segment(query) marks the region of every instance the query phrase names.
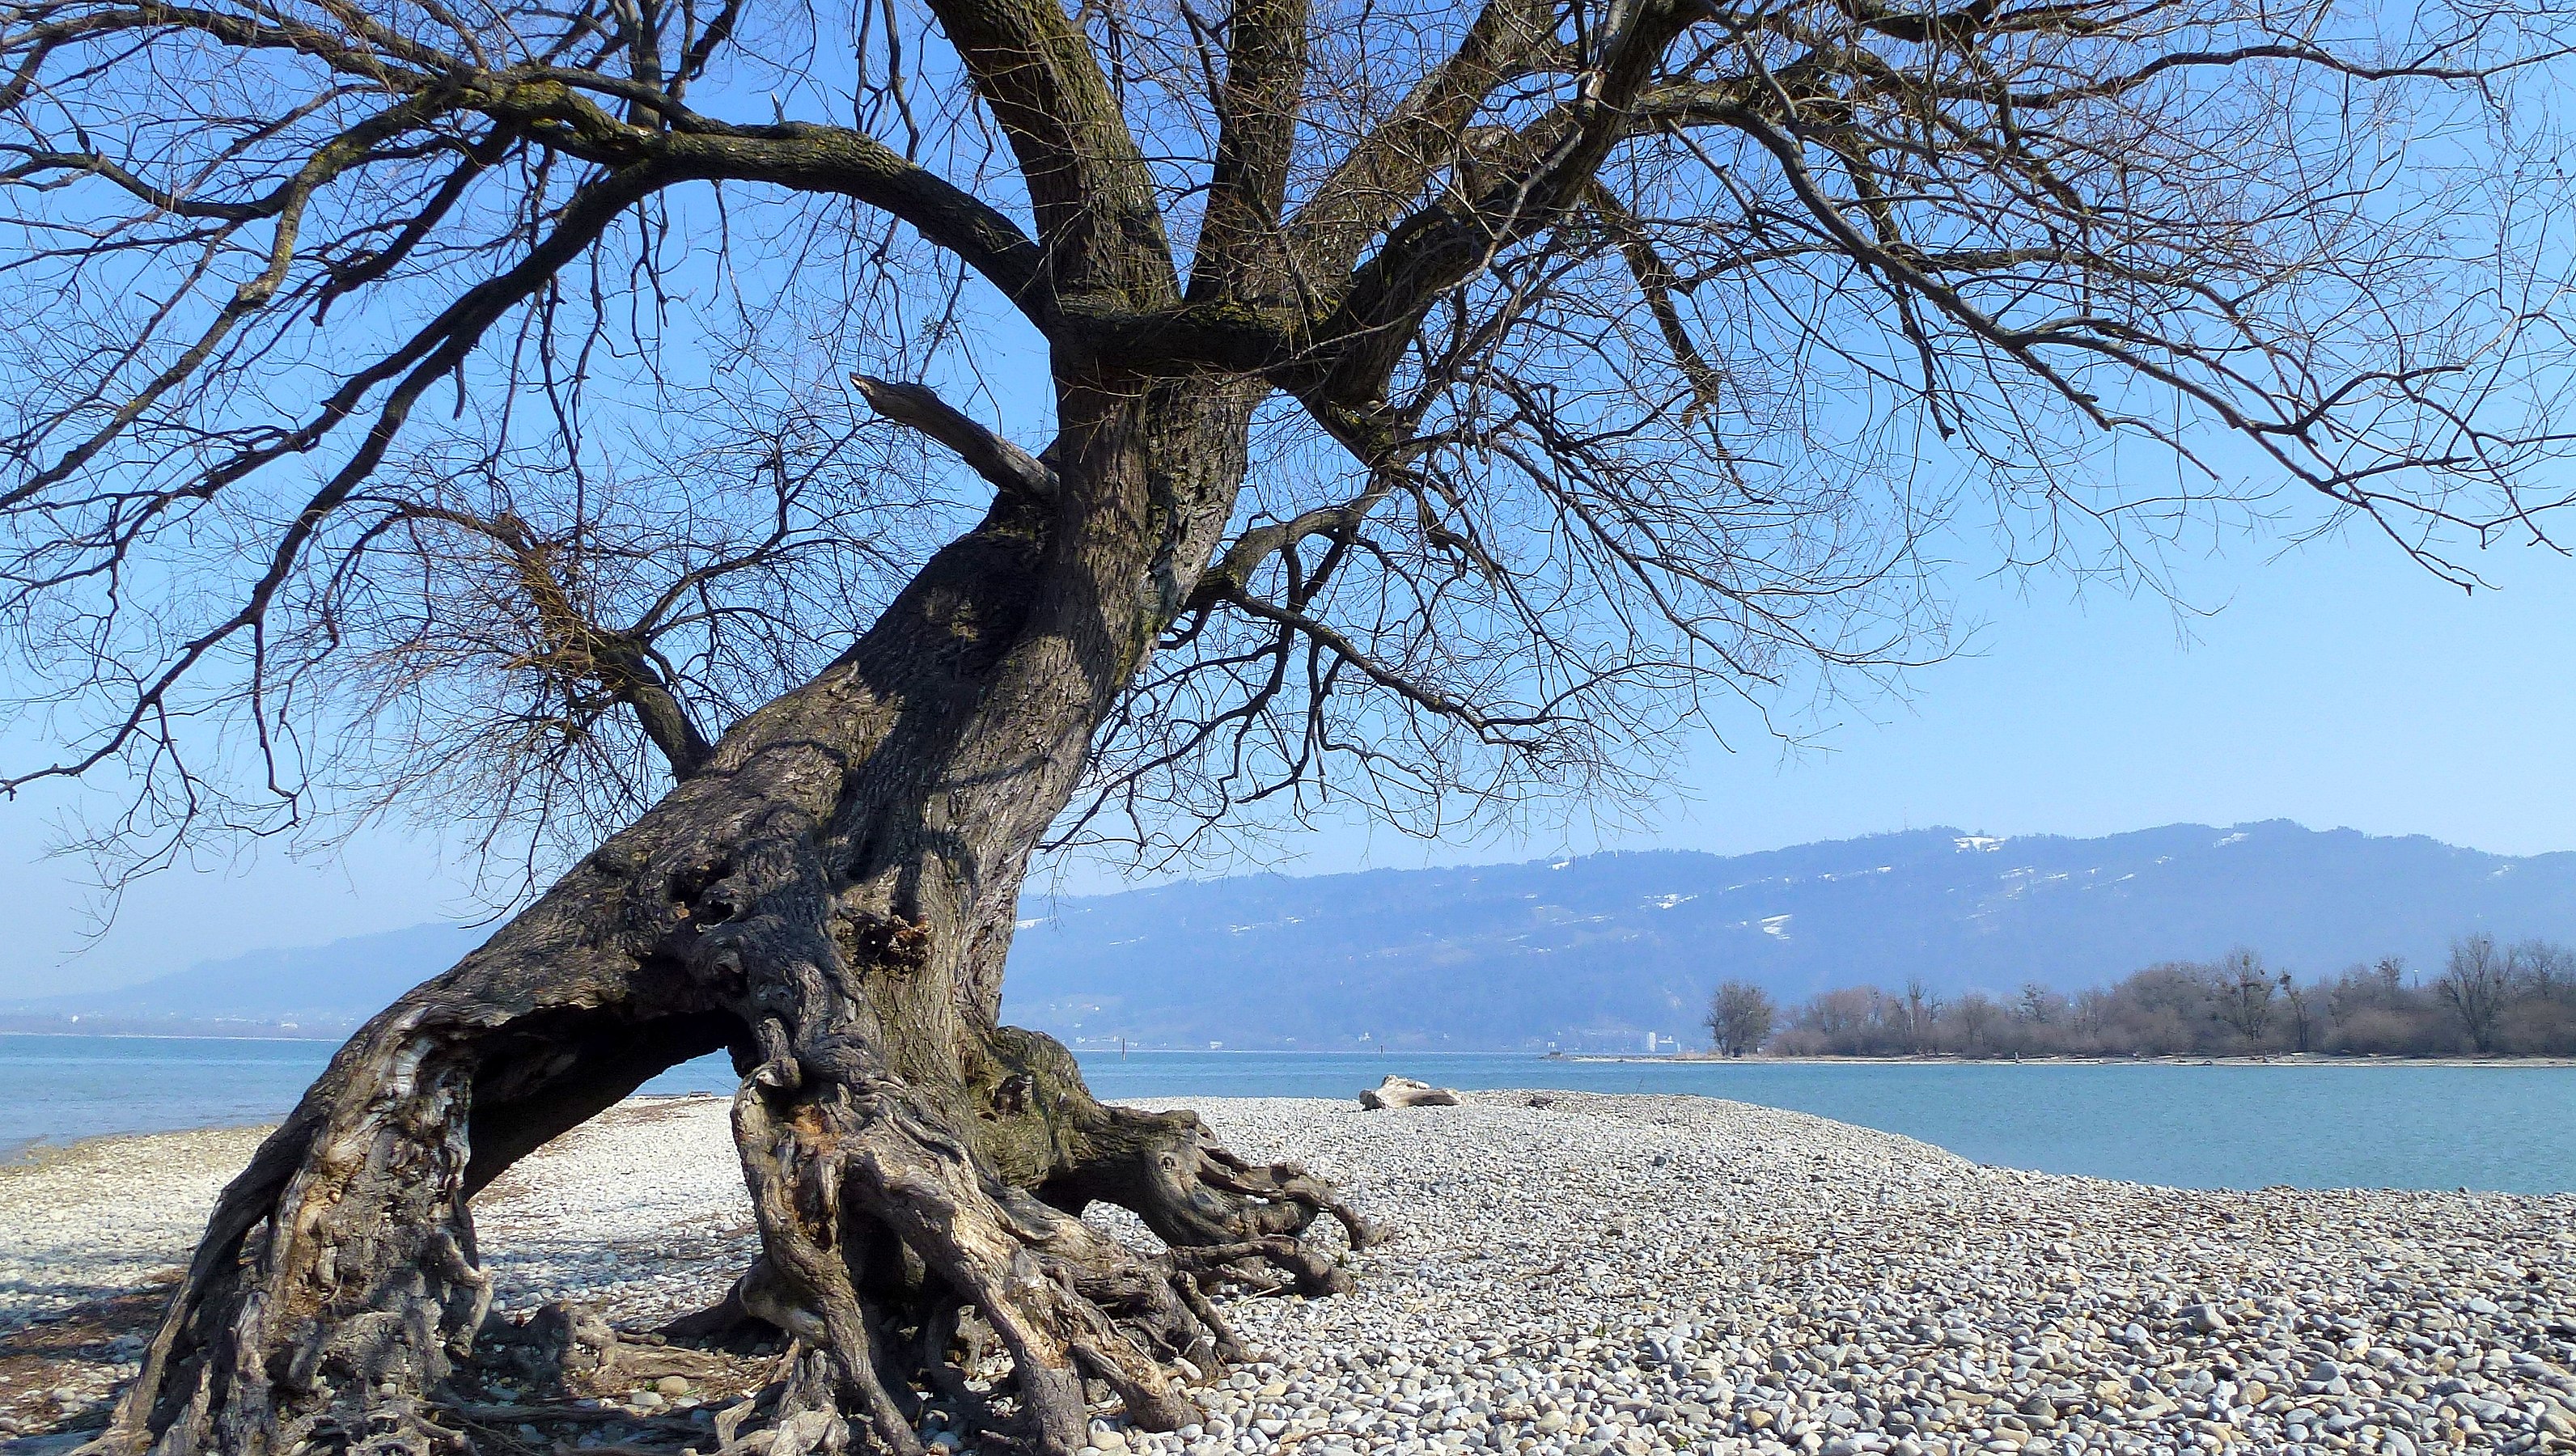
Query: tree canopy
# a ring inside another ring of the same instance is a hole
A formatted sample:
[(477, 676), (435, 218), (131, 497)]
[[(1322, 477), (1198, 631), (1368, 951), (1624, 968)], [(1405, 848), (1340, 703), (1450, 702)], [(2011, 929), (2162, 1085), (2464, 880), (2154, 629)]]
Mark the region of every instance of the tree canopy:
[(2184, 532), (2247, 510), (2315, 530), (2357, 517), (2464, 584), (2474, 548), (2561, 505), (2568, 220), (2556, 106), (2565, 23), (2546, 6), (2092, 0), (1549, 0), (756, 3), (752, 0), (47, 0), (6, 10), (6, 486), (0, 486), (0, 612), (24, 718), (5, 788), (65, 775), (109, 782), (131, 809), (100, 832), (147, 867), (191, 831), (278, 832), (409, 805), (541, 870), (633, 818), (742, 717), (841, 653), (935, 548), (1005, 496), (1056, 509), (1053, 454), (1069, 391), (1205, 390), (1246, 410), (1238, 491), (1167, 490), (1159, 509), (1221, 516), (1154, 564), (1159, 647), (1097, 735), (1086, 793), (1056, 833), (1168, 855), (1238, 816), (1302, 808), (1327, 784), (1426, 829), (1527, 792), (1626, 786), (1718, 694), (1767, 708), (1943, 651), (1940, 533), (1993, 531), (2001, 559), (2143, 575)]

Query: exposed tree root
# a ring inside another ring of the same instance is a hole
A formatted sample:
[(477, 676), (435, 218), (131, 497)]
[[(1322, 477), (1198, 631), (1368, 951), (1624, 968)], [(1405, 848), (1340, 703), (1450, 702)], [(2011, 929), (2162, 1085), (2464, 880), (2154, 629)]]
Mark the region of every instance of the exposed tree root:
[[(1069, 1053), (1048, 1039), (991, 1025), (971, 959), (996, 944), (889, 908), (884, 883), (858, 884), (819, 849), (813, 821), (764, 800), (738, 808), (694, 783), (676, 796), (683, 836), (612, 843), (463, 966), (409, 994), (358, 1034), (225, 1194), (132, 1387), (97, 1445), (100, 1456), (292, 1456), (362, 1449), (371, 1456), (442, 1456), (469, 1443), (454, 1410), (492, 1302), (470, 1215), (470, 1198), (514, 1161), (678, 1061), (724, 1046), (743, 1075), (732, 1124), (764, 1251), (717, 1307), (671, 1328), (704, 1339), (753, 1320), (785, 1332), (792, 1349), (753, 1431), (733, 1430), (726, 1444), (770, 1456), (923, 1456), (920, 1423), (935, 1408), (992, 1447), (1073, 1456), (1096, 1409), (1160, 1430), (1199, 1418), (1188, 1387), (1242, 1354), (1208, 1294), (1221, 1286), (1331, 1294), (1350, 1276), (1304, 1236), (1327, 1213), (1362, 1247), (1379, 1237), (1329, 1186), (1288, 1165), (1256, 1165), (1213, 1145), (1195, 1116), (1104, 1107), (1085, 1090)], [(562, 1371), (601, 1378), (640, 1355), (567, 1312), (529, 1335), (555, 1351)], [(1167, 1247), (1142, 1253), (1080, 1221), (1094, 1200), (1130, 1208)]]
[(1175, 1252), (1175, 1258), (1206, 1287), (1221, 1283), (1259, 1290), (1291, 1290), (1310, 1297), (1342, 1292), (1349, 1287), (1349, 1274), (1303, 1238), (1318, 1217), (1328, 1214), (1342, 1226), (1351, 1248), (1363, 1249), (1382, 1242), (1387, 1235), (1354, 1212), (1331, 1186), (1291, 1164), (1252, 1164), (1212, 1142), (1195, 1114), (1184, 1111), (1157, 1114), (1106, 1105), (1098, 1109), (1105, 1125), (1091, 1139), (1090, 1156), (1040, 1187), (1042, 1196), (1075, 1212), (1095, 1199), (1127, 1207)]
[[(729, 1412), (732, 1456), (922, 1456), (921, 1421), (933, 1409), (989, 1447), (1071, 1456), (1109, 1400), (1138, 1428), (1172, 1429), (1201, 1417), (1188, 1388), (1244, 1354), (1208, 1294), (1221, 1287), (1323, 1294), (1347, 1287), (1348, 1273), (1301, 1237), (1327, 1213), (1362, 1247), (1380, 1236), (1325, 1184), (1288, 1165), (1255, 1165), (1213, 1145), (1196, 1117), (1101, 1106), (1072, 1083), (1044, 1107), (936, 1096), (891, 1073), (855, 1035), (791, 1040), (775, 1021), (741, 1040), (754, 1064), (734, 1102), (733, 1124), (765, 1251), (715, 1308), (667, 1327), (678, 1337), (719, 1338), (750, 1321), (785, 1333), (791, 1350), (762, 1400)], [(506, 1108), (579, 1106), (602, 1097), (483, 1069), (475, 1050), (512, 1043), (416, 1024), (389, 1027), (316, 1091), (226, 1191), (198, 1255), (98, 1451), (122, 1456), (365, 1450), (371, 1456), (437, 1456), (472, 1448), (490, 1421), (552, 1418), (451, 1393), (451, 1376), (473, 1373), (477, 1334), (509, 1333), (478, 1358), (525, 1361), (542, 1349), (559, 1395), (614, 1393), (674, 1373), (697, 1382), (717, 1357), (623, 1341), (582, 1313), (553, 1307), (514, 1327), (490, 1320), (491, 1282), (479, 1267), (468, 1197), (503, 1166), (479, 1154), (468, 1128), (513, 1132)], [(1082, 1222), (1079, 1209), (1097, 1199), (1132, 1209), (1169, 1247), (1142, 1253)], [(981, 1144), (1033, 1136), (1054, 1150), (1035, 1188), (1005, 1180)], [(595, 1058), (624, 1083), (644, 1063)], [(476, 1093), (517, 1095), (475, 1117)], [(560, 1057), (556, 1082), (589, 1075)]]
[[(1196, 1406), (1167, 1376), (1159, 1361), (1179, 1356), (1203, 1371), (1215, 1366), (1221, 1337), (1178, 1288), (1186, 1279), (1169, 1261), (1150, 1262), (1060, 1210), (984, 1174), (966, 1141), (895, 1080), (855, 1065), (822, 1088), (781, 1108), (749, 1087), (736, 1099), (735, 1126), (769, 1258), (820, 1319), (834, 1383), (888, 1452), (914, 1456), (912, 1417), (879, 1376), (883, 1324), (870, 1316), (861, 1289), (929, 1288), (917, 1348), (944, 1358), (950, 1307), (971, 1305), (1012, 1361), (1010, 1410), (986, 1404), (996, 1431), (1053, 1456), (1068, 1456), (1085, 1442), (1087, 1378), (1115, 1390), (1134, 1424), (1171, 1429), (1197, 1416)], [(886, 1229), (921, 1267), (917, 1275), (870, 1233)], [(953, 1368), (932, 1382), (955, 1389), (966, 1382)]]

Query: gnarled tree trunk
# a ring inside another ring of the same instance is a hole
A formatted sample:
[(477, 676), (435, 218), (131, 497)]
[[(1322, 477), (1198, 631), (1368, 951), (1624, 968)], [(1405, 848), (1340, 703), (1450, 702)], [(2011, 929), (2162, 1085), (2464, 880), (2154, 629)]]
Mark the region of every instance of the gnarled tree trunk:
[[(694, 774), (454, 969), (407, 994), (358, 1032), (229, 1189), (102, 1444), (116, 1452), (276, 1452), (356, 1446), (426, 1450), (446, 1442), (432, 1397), (471, 1347), (490, 1305), (468, 1201), (512, 1162), (684, 1059), (727, 1047), (743, 1077), (733, 1123), (765, 1250), (728, 1305), (784, 1326), (811, 1349), (799, 1379), (824, 1414), (818, 1441), (916, 1456), (913, 1384), (956, 1392), (944, 1335), (969, 1306), (1011, 1357), (1009, 1388), (977, 1402), (994, 1431), (1058, 1456), (1084, 1444), (1087, 1379), (1113, 1389), (1136, 1424), (1168, 1428), (1193, 1417), (1176, 1370), (1213, 1371), (1232, 1345), (1204, 1290), (1227, 1275), (1325, 1293), (1344, 1276), (1300, 1237), (1327, 1210), (1361, 1243), (1371, 1235), (1328, 1189), (1292, 1168), (1252, 1166), (1207, 1143), (1195, 1118), (1104, 1107), (1086, 1093), (1070, 1055), (1048, 1038), (998, 1025), (1001, 970), (1029, 854), (1074, 789), (1091, 735), (1197, 577), (1242, 477), (1245, 393), (1172, 388), (1126, 397), (1066, 392), (1052, 495), (1005, 491), (980, 526), (938, 552), (885, 615), (829, 670), (738, 723)], [(1140, 1257), (1074, 1217), (1092, 1199), (1128, 1206), (1172, 1248)]]

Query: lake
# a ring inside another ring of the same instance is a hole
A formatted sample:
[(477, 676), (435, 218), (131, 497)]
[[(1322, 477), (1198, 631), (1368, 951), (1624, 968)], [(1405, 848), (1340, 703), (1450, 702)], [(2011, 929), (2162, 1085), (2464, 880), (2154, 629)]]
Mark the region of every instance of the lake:
[[(1699, 1094), (1803, 1111), (1928, 1141), (1980, 1162), (2190, 1187), (2379, 1187), (2576, 1193), (2576, 1067), (2365, 1064), (2243, 1066), (1995, 1064), (1585, 1063), (1509, 1054), (1404, 1055), (1189, 1052), (1084, 1054), (1085, 1078), (1108, 1100), (1208, 1095), (1351, 1098), (1389, 1070), (1464, 1089), (1513, 1087)], [(321, 1042), (0, 1035), (0, 1153), (95, 1135), (271, 1121), (283, 1114), (333, 1050)], [(732, 1091), (733, 1075), (720, 1057), (666, 1072), (649, 1092)]]

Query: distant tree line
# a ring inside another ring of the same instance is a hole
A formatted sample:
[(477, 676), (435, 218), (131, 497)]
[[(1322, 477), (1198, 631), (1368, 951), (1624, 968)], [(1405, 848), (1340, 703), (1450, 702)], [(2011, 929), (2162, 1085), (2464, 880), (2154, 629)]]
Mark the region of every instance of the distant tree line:
[(1931, 993), (1917, 980), (1897, 993), (1866, 985), (1828, 991), (1782, 1013), (1758, 986), (1728, 981), (1713, 995), (1707, 1023), (1718, 1054), (2001, 1057), (2325, 1054), (2406, 1056), (2576, 1054), (2576, 949), (2539, 939), (2504, 946), (2481, 932), (2454, 941), (2441, 971), (2427, 982), (2394, 956), (2304, 983), (2245, 948), (2210, 962), (2164, 962), (2070, 997), (2032, 981), (2008, 999), (1974, 991), (1950, 997)]

